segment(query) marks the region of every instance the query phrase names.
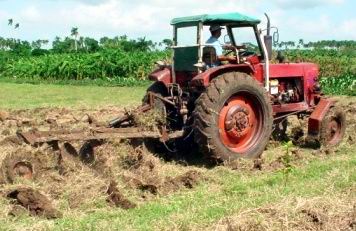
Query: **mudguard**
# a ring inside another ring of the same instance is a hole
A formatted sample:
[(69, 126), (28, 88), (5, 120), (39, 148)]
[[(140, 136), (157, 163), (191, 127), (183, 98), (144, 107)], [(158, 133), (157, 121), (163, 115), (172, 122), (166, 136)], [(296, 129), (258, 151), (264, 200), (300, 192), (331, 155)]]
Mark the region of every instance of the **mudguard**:
[(317, 137), (320, 135), (321, 123), (322, 121), (325, 117), (330, 108), (334, 105), (335, 101), (328, 99), (322, 98), (315, 108), (315, 110), (314, 110), (309, 118), (308, 123), (308, 135), (310, 136)]

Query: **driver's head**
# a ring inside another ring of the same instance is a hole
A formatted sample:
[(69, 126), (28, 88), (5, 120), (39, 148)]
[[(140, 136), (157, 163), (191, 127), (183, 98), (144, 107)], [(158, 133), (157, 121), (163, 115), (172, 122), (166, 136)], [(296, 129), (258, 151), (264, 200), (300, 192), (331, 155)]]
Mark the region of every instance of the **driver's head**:
[(211, 33), (211, 35), (217, 38), (219, 38), (221, 35), (221, 30), (224, 29), (224, 28), (218, 25), (211, 25), (209, 29)]

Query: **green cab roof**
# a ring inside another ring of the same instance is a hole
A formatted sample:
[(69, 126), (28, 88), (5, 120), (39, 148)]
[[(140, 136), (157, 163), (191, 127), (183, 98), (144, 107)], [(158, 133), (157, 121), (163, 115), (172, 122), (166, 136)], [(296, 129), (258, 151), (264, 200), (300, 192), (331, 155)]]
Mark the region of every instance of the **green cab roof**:
[(196, 25), (196, 24), (201, 22), (206, 25), (213, 24), (220, 24), (233, 23), (247, 25), (255, 25), (260, 23), (260, 20), (246, 15), (241, 14), (237, 12), (231, 12), (233, 13), (217, 14), (207, 14), (192, 16), (175, 18), (171, 20), (171, 25), (181, 26), (185, 26)]

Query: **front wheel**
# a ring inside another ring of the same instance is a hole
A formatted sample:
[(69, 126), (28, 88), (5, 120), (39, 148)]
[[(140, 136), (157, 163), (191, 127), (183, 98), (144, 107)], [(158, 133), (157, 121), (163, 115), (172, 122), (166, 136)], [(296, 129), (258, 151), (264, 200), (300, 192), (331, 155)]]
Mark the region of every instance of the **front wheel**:
[(225, 73), (213, 80), (209, 86), (196, 102), (196, 106), (194, 112), (194, 129), (195, 140), (203, 153), (214, 159), (223, 161), (232, 160), (243, 157), (246, 158), (258, 158), (264, 150), (271, 136), (273, 119), (272, 114), (272, 108), (265, 90), (257, 81), (247, 74), (238, 72), (234, 73)]
[(320, 144), (323, 146), (336, 146), (340, 144), (344, 136), (346, 128), (346, 117), (344, 111), (339, 107), (332, 107), (327, 113), (325, 117), (322, 121), (321, 123), (320, 140)]

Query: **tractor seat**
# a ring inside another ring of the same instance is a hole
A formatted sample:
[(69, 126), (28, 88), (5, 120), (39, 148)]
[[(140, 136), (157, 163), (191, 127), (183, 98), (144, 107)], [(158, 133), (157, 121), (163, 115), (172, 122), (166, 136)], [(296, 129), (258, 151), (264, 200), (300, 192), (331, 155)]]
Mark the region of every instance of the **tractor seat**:
[(213, 67), (218, 65), (218, 61), (215, 48), (211, 46), (206, 46), (203, 48), (203, 52), (202, 61), (209, 67)]

